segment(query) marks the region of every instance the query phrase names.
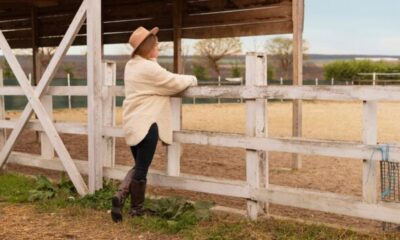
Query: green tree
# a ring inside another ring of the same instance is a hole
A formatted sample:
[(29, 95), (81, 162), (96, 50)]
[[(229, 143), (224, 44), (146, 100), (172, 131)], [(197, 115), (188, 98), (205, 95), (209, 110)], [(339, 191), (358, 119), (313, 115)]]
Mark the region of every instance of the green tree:
[(71, 79), (75, 78), (74, 77), (74, 71), (75, 69), (73, 65), (71, 64), (64, 66), (63, 70), (65, 74), (69, 74)]
[(340, 80), (352, 80), (367, 79), (371, 79), (371, 76), (362, 76), (358, 73), (371, 73), (375, 72), (382, 73), (400, 73), (400, 64), (389, 63), (382, 61), (378, 62), (374, 62), (367, 60), (359, 61), (354, 60), (350, 61), (337, 61), (324, 65), (324, 78), (329, 79), (334, 78)]
[(2, 64), (1, 62), (1, 66), (3, 70), (3, 76), (6, 78), (15, 78), (15, 76), (12, 70), (11, 69), (11, 68), (6, 60), (3, 60)]
[(199, 81), (202, 80), (206, 80), (208, 79), (207, 75), (206, 68), (200, 64), (193, 64), (192, 73), (193, 71), (193, 73)]

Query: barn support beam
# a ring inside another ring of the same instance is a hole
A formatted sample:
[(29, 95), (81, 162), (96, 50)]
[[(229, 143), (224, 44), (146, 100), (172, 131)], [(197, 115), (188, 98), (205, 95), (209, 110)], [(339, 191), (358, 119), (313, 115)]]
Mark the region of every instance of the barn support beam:
[[(303, 84), (303, 53), (302, 49), (303, 37), (303, 20), (304, 4), (304, 0), (294, 0), (293, 3), (292, 20), (293, 18), (293, 75), (292, 77), (293, 81), (293, 85), (300, 86)], [(293, 100), (292, 129), (292, 135), (295, 137), (302, 137), (302, 100)], [(292, 157), (292, 169), (301, 169), (302, 165), (301, 155), (293, 154)]]
[[(174, 0), (173, 5), (173, 22), (174, 28), (173, 37), (174, 57), (173, 61), (175, 73), (182, 73), (181, 47), (182, 25), (182, 20), (183, 0)], [(180, 163), (182, 152), (182, 147), (180, 143), (173, 142), (172, 144), (167, 146), (167, 174), (171, 176), (179, 176), (180, 172)], [(181, 121), (182, 117), (182, 98), (170, 98), (172, 115), (171, 117), (172, 121), (172, 127), (173, 131), (180, 131), (182, 125)]]
[(98, 189), (102, 188), (103, 174), (103, 166), (101, 146), (102, 146), (102, 126), (103, 128), (101, 89), (102, 91), (102, 77), (103, 65), (102, 61), (103, 55), (101, 28), (102, 23), (101, 4), (100, 0), (86, 0), (88, 5), (87, 14), (87, 74), (88, 96), (88, 151), (89, 173), (89, 189), (90, 193), (94, 193)]

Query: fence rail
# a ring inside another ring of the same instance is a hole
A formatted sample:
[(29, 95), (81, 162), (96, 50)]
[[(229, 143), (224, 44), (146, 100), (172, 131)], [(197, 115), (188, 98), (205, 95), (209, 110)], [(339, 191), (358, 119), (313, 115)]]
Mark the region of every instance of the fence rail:
[[(382, 160), (378, 154), (372, 154), (380, 148), (376, 141), (377, 125), (377, 101), (400, 101), (400, 87), (391, 86), (263, 86), (265, 70), (265, 55), (248, 54), (246, 61), (252, 62), (248, 77), (254, 83), (243, 86), (207, 86), (193, 87), (174, 97), (219, 98), (246, 98), (246, 134), (229, 134), (195, 131), (175, 130), (173, 136), (175, 146), (168, 155), (167, 172), (150, 171), (149, 183), (154, 185), (248, 199), (248, 215), (255, 219), (260, 212), (263, 205), (266, 212), (269, 209), (263, 203), (272, 203), (302, 208), (389, 222), (400, 223), (400, 204), (381, 202), (376, 195), (376, 161)], [(363, 142), (332, 141), (297, 138), (277, 138), (267, 137), (268, 122), (264, 118), (268, 99), (283, 99), (351, 101), (363, 101)], [(270, 151), (348, 158), (352, 161), (363, 159), (363, 197), (355, 197), (325, 192), (272, 185), (268, 183), (268, 151)], [(246, 149), (246, 166), (247, 180), (243, 181), (210, 178), (201, 176), (181, 174), (179, 170), (180, 163), (179, 144), (193, 144), (240, 148)], [(105, 81), (101, 90), (101, 97), (103, 102), (102, 133), (104, 140), (102, 150), (104, 176), (121, 180), (130, 167), (115, 165), (115, 137), (123, 137), (123, 130), (115, 125), (115, 97), (124, 95), (123, 86), (115, 86), (115, 81)], [(10, 157), (11, 162), (24, 165), (63, 171), (63, 166), (54, 156), (17, 153), (15, 151)], [(85, 86), (72, 86), (70, 87), (49, 87), (44, 95), (61, 96), (75, 95), (86, 96), (89, 89)], [(82, 123), (54, 123), (57, 132), (88, 135), (88, 125)], [(0, 87), (0, 95), (24, 95), (20, 87)], [(400, 147), (392, 144), (390, 151), (391, 161), (400, 161)], [(86, 174), (89, 170), (88, 161), (74, 160), (79, 171)], [(41, 124), (33, 119), (25, 127), (31, 130), (43, 131)], [(1, 119), (0, 128), (16, 128), (16, 121)], [(115, 70), (105, 75), (106, 80), (115, 77)], [(116, 68), (108, 62), (105, 67), (109, 70)]]

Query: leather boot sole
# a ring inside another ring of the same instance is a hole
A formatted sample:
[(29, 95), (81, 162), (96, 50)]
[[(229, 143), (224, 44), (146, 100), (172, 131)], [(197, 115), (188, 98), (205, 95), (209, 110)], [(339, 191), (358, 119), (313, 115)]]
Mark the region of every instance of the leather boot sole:
[(121, 222), (122, 220), (122, 206), (121, 208), (120, 203), (119, 198), (118, 198), (114, 196), (112, 199), (112, 203), (111, 216), (113, 221), (116, 222)]

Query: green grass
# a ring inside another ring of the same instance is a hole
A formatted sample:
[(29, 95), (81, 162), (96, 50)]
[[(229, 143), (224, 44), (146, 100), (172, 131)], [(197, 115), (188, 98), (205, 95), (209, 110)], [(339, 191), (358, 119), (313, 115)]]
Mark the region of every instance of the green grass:
[(0, 201), (10, 202), (13, 203), (24, 202), (28, 201), (29, 195), (29, 190), (33, 190), (35, 183), (34, 179), (17, 174), (0, 174)]
[[(263, 239), (308, 239), (400, 239), (400, 235), (393, 234), (367, 235), (343, 229), (336, 229), (321, 225), (300, 224), (296, 222), (270, 219), (253, 222), (240, 217), (222, 213), (211, 215), (209, 209), (212, 204), (205, 202), (199, 202), (191, 204), (181, 197), (171, 197), (162, 199), (146, 199), (145, 207), (156, 212), (156, 215), (131, 218), (125, 216), (131, 229), (154, 232), (176, 236), (185, 239), (221, 240), (226, 239), (232, 240)], [(105, 183), (103, 189), (93, 194), (82, 198), (78, 196), (71, 186), (70, 182), (64, 179), (59, 184), (49, 183), (43, 178), (35, 179), (16, 174), (0, 174), (0, 200), (9, 204), (33, 202), (38, 212), (55, 212), (61, 210), (67, 211), (69, 215), (79, 218), (93, 211), (99, 210), (103, 211), (110, 209), (112, 195), (116, 188), (116, 183), (112, 181)], [(128, 210), (129, 200), (126, 205), (125, 214)], [(35, 197), (31, 198), (33, 193)]]

